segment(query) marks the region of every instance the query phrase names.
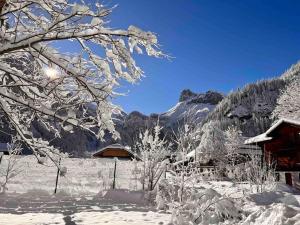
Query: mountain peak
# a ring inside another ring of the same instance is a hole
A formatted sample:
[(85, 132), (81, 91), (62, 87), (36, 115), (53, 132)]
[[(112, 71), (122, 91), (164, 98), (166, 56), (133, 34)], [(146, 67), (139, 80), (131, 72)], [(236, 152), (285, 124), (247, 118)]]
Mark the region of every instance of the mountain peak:
[(181, 93), (179, 98), (179, 102), (182, 102), (187, 100), (193, 97), (196, 97), (197, 95), (197, 94), (193, 92), (189, 89), (184, 89)]
[(219, 103), (224, 97), (223, 94), (220, 93), (215, 91), (210, 90), (205, 93), (200, 93), (198, 94), (193, 92), (189, 89), (185, 89), (181, 92), (179, 100), (181, 102), (187, 101), (187, 100), (192, 103), (198, 103), (211, 104), (215, 105)]

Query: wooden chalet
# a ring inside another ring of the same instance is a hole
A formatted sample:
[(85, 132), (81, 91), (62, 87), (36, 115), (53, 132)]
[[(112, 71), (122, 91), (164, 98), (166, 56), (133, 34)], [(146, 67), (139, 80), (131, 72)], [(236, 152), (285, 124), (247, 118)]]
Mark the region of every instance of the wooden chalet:
[(129, 147), (126, 147), (119, 144), (112, 144), (101, 149), (94, 153), (93, 156), (95, 158), (113, 158), (115, 157), (125, 159), (134, 159), (141, 160), (141, 158), (136, 154), (131, 151)]
[(281, 119), (277, 122), (264, 133), (257, 136), (249, 139), (245, 141), (245, 144), (257, 145), (262, 148), (265, 159), (268, 163), (274, 162), (279, 176), (279, 180), (284, 181), (288, 184), (295, 187), (300, 188), (300, 120)]

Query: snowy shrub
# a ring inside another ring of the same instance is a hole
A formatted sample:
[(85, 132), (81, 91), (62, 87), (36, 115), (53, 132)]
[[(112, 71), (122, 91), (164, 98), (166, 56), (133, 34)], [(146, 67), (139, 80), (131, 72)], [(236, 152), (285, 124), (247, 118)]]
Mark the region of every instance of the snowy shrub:
[(250, 191), (255, 192), (262, 192), (268, 190), (272, 190), (274, 189), (276, 184), (275, 167), (274, 163), (267, 164), (264, 159), (262, 159), (260, 155), (251, 155), (251, 160), (247, 161), (244, 165), (245, 166), (244, 175), (249, 183), (250, 187)]
[(231, 222), (227, 224), (232, 224), (232, 223), (240, 220), (240, 213), (235, 202), (232, 198), (222, 195), (212, 189), (206, 189), (197, 187), (198, 176), (198, 171), (187, 170), (181, 173), (175, 173), (167, 179), (160, 180), (160, 181), (156, 189), (156, 197), (155, 201), (158, 209), (163, 210), (167, 209), (172, 211), (172, 215), (171, 224), (175, 225), (194, 224), (222, 224), (229, 221)]
[[(21, 153), (21, 147), (20, 142), (19, 144), (15, 138), (14, 137), (11, 144), (8, 144), (8, 148), (9, 154), (3, 161), (0, 166), (0, 192), (4, 193), (8, 190), (7, 186), (12, 179), (22, 172), (23, 169), (19, 165), (18, 163), (20, 158), (19, 154)], [(2, 159), (3, 155), (1, 158)]]
[[(165, 185), (164, 188), (170, 188), (169, 192), (161, 188), (160, 193), (157, 198), (157, 205), (159, 209), (163, 209), (168, 207), (172, 212), (171, 224), (175, 225), (204, 224), (223, 224), (226, 220), (231, 222), (227, 224), (231, 224), (240, 220), (240, 213), (234, 202), (232, 198), (221, 196), (219, 193), (212, 189), (204, 189), (204, 190), (193, 188), (188, 188), (184, 194), (184, 198), (180, 200), (176, 195), (176, 188), (172, 185)], [(178, 196), (182, 195), (178, 189), (177, 191)], [(165, 195), (161, 194), (165, 193)]]
[(300, 209), (298, 208), (294, 208), (281, 203), (280, 204), (276, 203), (275, 203), (270, 206), (259, 207), (256, 211), (250, 214), (241, 224), (242, 225), (295, 225), (299, 225), (300, 223)]
[(170, 203), (173, 201), (174, 201), (175, 191), (175, 186), (171, 184), (166, 180), (168, 179), (162, 179), (158, 184), (156, 190), (156, 195), (155, 202), (157, 206), (157, 209), (161, 210), (166, 209), (168, 208)]
[(166, 160), (165, 160), (169, 153), (169, 145), (165, 139), (161, 137), (162, 135), (161, 133), (162, 127), (159, 126), (159, 120), (156, 125), (153, 129), (147, 129), (144, 133), (140, 133), (139, 138), (135, 145), (135, 149), (140, 153), (143, 163), (141, 182), (143, 186), (147, 185), (147, 190), (152, 191), (164, 172), (166, 168)]

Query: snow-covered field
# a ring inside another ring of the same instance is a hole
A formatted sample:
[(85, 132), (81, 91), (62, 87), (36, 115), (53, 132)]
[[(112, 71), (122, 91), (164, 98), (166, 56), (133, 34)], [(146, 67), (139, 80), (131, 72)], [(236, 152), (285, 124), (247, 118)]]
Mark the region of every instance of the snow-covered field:
[[(42, 191), (30, 192), (22, 194), (12, 194), (0, 195), (0, 225), (54, 224), (85, 224), (89, 225), (104, 224), (114, 225), (131, 224), (141, 225), (154, 224), (170, 224), (171, 216), (171, 212), (167, 211), (158, 211), (148, 203), (143, 192), (139, 191), (109, 190), (97, 195), (83, 196), (79, 197), (69, 196), (64, 193), (53, 195)], [(300, 193), (282, 184), (278, 186), (276, 191), (244, 195), (242, 192), (242, 186), (236, 185), (230, 182), (204, 182), (199, 184), (198, 188), (213, 188), (223, 195), (230, 196), (240, 200), (237, 201), (240, 208), (246, 214), (246, 218), (235, 224), (238, 225), (300, 225)]]
[(151, 224), (166, 224), (170, 219), (170, 214), (163, 212), (157, 212), (154, 207), (148, 205), (143, 195), (143, 192), (130, 192), (122, 190), (110, 190), (100, 195), (76, 197), (71, 197), (61, 193), (57, 195), (51, 195), (46, 192), (31, 192), (24, 194), (14, 194), (0, 195), (0, 225), (7, 225), (47, 224), (82, 224), (86, 225), (107, 224), (130, 224), (142, 225)]
[[(62, 166), (68, 168), (65, 177), (59, 177), (58, 194), (53, 194), (57, 169), (53, 166), (44, 166), (37, 164), (32, 156), (19, 159), (18, 164), (23, 171), (11, 180), (6, 194), (0, 195), (0, 225), (55, 224), (85, 224), (89, 225), (98, 224), (137, 224), (141, 225), (152, 224), (169, 224), (171, 220), (171, 211), (158, 211), (153, 204), (149, 203), (147, 195), (141, 189), (141, 184), (132, 171), (137, 171), (133, 162), (123, 161), (117, 161), (117, 190), (111, 190), (112, 174), (114, 166), (114, 160), (94, 159), (66, 159), (62, 161)], [(238, 208), (243, 211), (244, 218), (235, 224), (244, 225), (300, 225), (300, 192), (290, 188), (284, 184), (278, 184), (275, 190), (261, 193), (249, 194), (247, 184), (237, 184), (227, 181), (201, 181), (194, 187), (201, 189), (213, 189), (222, 195), (234, 198)], [(1, 164), (1, 170), (5, 165), (5, 159)]]
[[(115, 159), (95, 159), (67, 158), (61, 160), (61, 168), (66, 167), (66, 172), (65, 176), (59, 176), (58, 187), (58, 191), (73, 195), (92, 194), (96, 194), (103, 190), (112, 188), (115, 164)], [(26, 193), (27, 191), (36, 190), (42, 190), (50, 193), (54, 192), (57, 173), (57, 167), (49, 161), (45, 162), (45, 165), (38, 164), (36, 159), (32, 156), (19, 156), (16, 166), (19, 173), (17, 176), (11, 179), (8, 185), (8, 192)], [(139, 179), (141, 175), (141, 170), (139, 164), (136, 164), (132, 161), (118, 160), (116, 168), (116, 189), (140, 190), (142, 186)], [(0, 169), (4, 169), (7, 164), (7, 156), (4, 157), (0, 165)]]
[(71, 216), (64, 216), (63, 214), (31, 213), (24, 214), (20, 215), (10, 214), (0, 214), (0, 224), (6, 225), (29, 225), (36, 224), (59, 225), (71, 224), (84, 225), (99, 225), (103, 224), (110, 225), (138, 225), (161, 224), (166, 224), (169, 219), (169, 215), (153, 212), (136, 212), (113, 211), (109, 212), (84, 212), (76, 213)]

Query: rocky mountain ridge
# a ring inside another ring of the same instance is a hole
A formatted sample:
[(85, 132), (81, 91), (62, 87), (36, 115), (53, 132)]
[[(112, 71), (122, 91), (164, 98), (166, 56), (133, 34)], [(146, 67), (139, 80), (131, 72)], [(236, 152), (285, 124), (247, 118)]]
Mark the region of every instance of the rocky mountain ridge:
[[(179, 102), (172, 108), (166, 112), (159, 114), (153, 113), (148, 116), (136, 111), (130, 113), (123, 116), (123, 120), (122, 121), (118, 115), (116, 122), (116, 130), (120, 133), (121, 139), (117, 141), (122, 144), (132, 146), (139, 133), (147, 128), (152, 127), (159, 121), (160, 125), (164, 128), (162, 132), (167, 136), (172, 134), (185, 119), (192, 116), (195, 121), (200, 123), (216, 106), (218, 102), (219, 102), (224, 98), (223, 94), (213, 91), (209, 91), (205, 93), (197, 94), (187, 89), (183, 90), (179, 98)], [(113, 142), (115, 140), (110, 140)]]

